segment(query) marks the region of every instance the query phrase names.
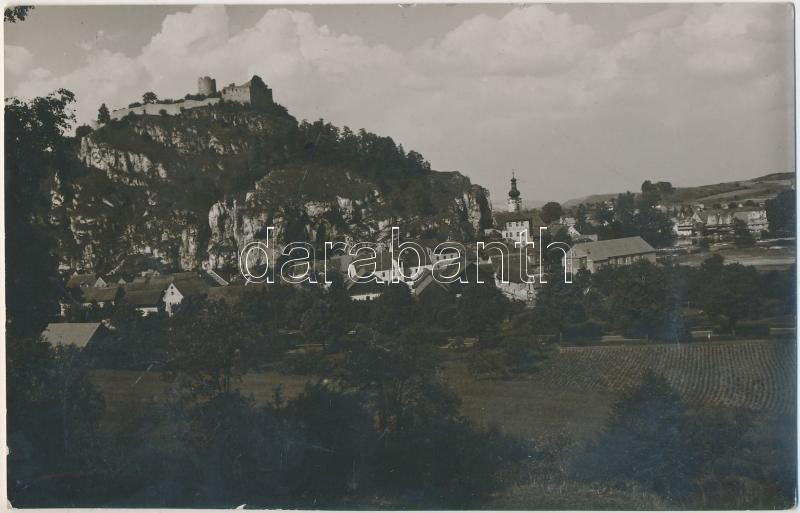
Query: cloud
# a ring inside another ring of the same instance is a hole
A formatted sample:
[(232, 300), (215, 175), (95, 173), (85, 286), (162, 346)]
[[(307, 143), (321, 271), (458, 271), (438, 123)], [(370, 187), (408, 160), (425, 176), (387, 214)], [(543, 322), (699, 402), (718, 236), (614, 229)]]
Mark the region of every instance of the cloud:
[[(561, 178), (544, 180), (550, 197), (625, 187), (644, 168), (679, 182), (684, 170), (670, 169), (667, 160), (678, 158), (669, 152), (710, 130), (721, 131), (707, 148), (699, 147), (692, 167), (714, 165), (715, 154), (735, 148), (741, 162), (775, 159), (753, 145), (785, 125), (791, 102), (791, 17), (785, 5), (673, 5), (643, 16), (633, 16), (617, 31), (599, 30), (570, 14), (570, 9), (540, 5), (513, 8), (501, 16), (478, 15), (465, 20), (451, 30), (406, 51), (370, 42), (355, 34), (340, 33), (316, 21), (308, 12), (282, 8), (270, 9), (250, 27), (233, 31), (226, 7), (206, 5), (165, 17), (157, 34), (139, 50), (125, 54), (104, 50), (99, 43), (114, 35), (98, 33), (94, 43), (83, 45), (84, 64), (69, 73), (55, 75), (38, 66), (26, 48), (6, 46), (6, 70), (17, 82), (16, 94), (41, 95), (63, 86), (76, 92), (79, 121), (94, 119), (100, 102), (120, 108), (150, 89), (162, 97), (179, 98), (194, 90), (197, 76), (214, 75), (219, 87), (258, 74), (273, 88), (276, 100), (300, 118), (325, 118), (337, 124), (377, 131), (423, 153), (439, 169), (461, 169), (496, 190), (504, 190), (506, 170), (527, 168), (536, 175), (556, 168), (565, 172)], [(614, 170), (616, 178), (567, 180), (568, 171), (579, 173), (598, 166)], [(779, 117), (759, 115), (767, 110), (783, 112)], [(745, 128), (725, 130), (732, 122)]]
[(557, 14), (545, 6), (539, 5), (513, 9), (501, 18), (480, 15), (466, 21), (450, 32), (436, 45), (428, 48), (427, 55), (437, 66), (457, 69), (464, 73), (474, 75), (499, 74), (509, 75), (540, 76), (549, 75), (569, 68), (582, 58), (590, 48), (594, 33), (591, 27), (574, 23), (568, 13)]
[(82, 50), (87, 52), (93, 50), (98, 47), (111, 41), (112, 37), (104, 30), (99, 30), (95, 33), (94, 37), (80, 42), (78, 45)]
[(6, 73), (16, 77), (25, 76), (33, 67), (34, 61), (33, 54), (24, 47), (11, 45), (6, 45), (4, 49), (5, 67)]

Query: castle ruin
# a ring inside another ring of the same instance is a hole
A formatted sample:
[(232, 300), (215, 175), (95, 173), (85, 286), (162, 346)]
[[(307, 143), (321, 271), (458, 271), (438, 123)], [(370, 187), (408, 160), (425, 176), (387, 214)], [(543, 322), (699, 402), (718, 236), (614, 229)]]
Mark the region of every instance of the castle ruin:
[(223, 100), (256, 106), (270, 106), (273, 102), (272, 91), (263, 81), (259, 76), (255, 75), (247, 82), (238, 86), (232, 83), (221, 90), (221, 95)]
[(207, 76), (198, 78), (198, 94), (208, 96), (212, 95), (216, 93), (216, 80)]
[[(255, 75), (247, 82), (238, 86), (233, 83), (225, 87), (218, 93), (215, 79), (208, 76), (202, 76), (197, 79), (197, 93), (204, 98), (194, 99), (189, 95), (184, 99), (175, 101), (169, 100), (160, 102), (143, 104), (135, 103), (126, 108), (115, 109), (110, 112), (110, 119), (119, 120), (130, 114), (141, 115), (177, 115), (186, 110), (214, 105), (221, 101), (225, 101), (258, 107), (268, 107), (274, 104), (272, 91), (259, 76)], [(96, 119), (88, 123), (94, 130), (102, 125)]]

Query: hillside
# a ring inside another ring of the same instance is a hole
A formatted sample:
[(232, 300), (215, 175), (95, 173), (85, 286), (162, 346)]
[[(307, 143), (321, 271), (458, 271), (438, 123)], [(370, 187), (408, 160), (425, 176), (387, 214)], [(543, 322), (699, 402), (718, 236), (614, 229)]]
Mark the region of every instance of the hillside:
[(176, 115), (131, 115), (112, 121), (75, 141), (75, 157), (84, 167), (82, 174), (55, 177), (52, 194), (53, 201), (52, 220), (63, 266), (108, 271), (139, 255), (145, 255), (169, 268), (192, 269), (209, 260), (216, 267), (235, 267), (239, 250), (248, 242), (264, 238), (267, 226), (274, 226), (278, 243), (352, 239), (372, 241), (386, 237), (392, 225), (401, 226), (405, 236), (422, 236), (470, 240), (491, 220), (491, 210), (487, 191), (457, 172), (435, 172), (418, 152), (407, 152), (388, 137), (341, 129), (321, 121), (299, 123), (279, 105), (255, 108), (222, 101), (215, 105), (185, 110)]
[[(794, 173), (773, 173), (748, 180), (728, 182), (692, 187), (676, 187), (674, 193), (663, 197), (664, 202), (697, 203), (703, 203), (709, 206), (715, 203), (752, 200), (758, 202), (774, 197), (780, 191), (790, 188), (795, 179)], [(618, 193), (609, 193), (607, 194), (599, 194), (576, 198), (564, 202), (563, 206), (573, 206), (583, 203), (587, 204), (605, 201), (616, 197)], [(631, 190), (638, 192), (638, 186)]]

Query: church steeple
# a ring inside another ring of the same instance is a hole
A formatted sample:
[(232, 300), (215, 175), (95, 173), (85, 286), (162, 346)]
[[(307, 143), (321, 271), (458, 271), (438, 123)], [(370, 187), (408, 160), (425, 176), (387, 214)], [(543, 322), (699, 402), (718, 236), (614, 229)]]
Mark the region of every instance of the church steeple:
[(521, 210), (521, 195), (517, 187), (517, 180), (513, 171), (512, 170), (511, 187), (508, 194), (508, 210), (511, 212), (517, 212)]

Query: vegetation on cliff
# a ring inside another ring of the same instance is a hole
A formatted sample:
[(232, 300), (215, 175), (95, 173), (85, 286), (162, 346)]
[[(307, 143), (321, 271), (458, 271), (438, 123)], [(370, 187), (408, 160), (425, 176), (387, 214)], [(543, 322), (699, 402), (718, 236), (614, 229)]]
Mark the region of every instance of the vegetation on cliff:
[[(81, 260), (82, 266), (109, 267), (117, 263), (125, 249), (134, 253), (145, 248), (157, 249), (160, 257), (178, 267), (196, 267), (203, 257), (210, 239), (209, 213), (213, 205), (235, 199), (242, 205), (246, 197), (259, 196), (248, 204), (248, 211), (269, 219), (305, 205), (341, 199), (349, 205), (355, 203), (356, 212), (337, 228), (336, 234), (375, 235), (378, 224), (393, 221), (408, 224), (408, 234), (468, 238), (489, 221), (488, 193), (479, 188), (477, 213), (470, 218), (467, 205), (454, 209), (453, 202), (476, 193), (476, 189), (463, 174), (433, 172), (428, 162), (416, 151), (407, 151), (389, 137), (337, 127), (322, 120), (299, 123), (279, 105), (259, 109), (225, 102), (216, 105), (188, 110), (176, 116), (131, 115), (119, 120), (112, 120), (93, 131), (81, 130), (75, 153), (87, 170), (60, 185), (62, 194), (79, 195), (81, 200), (65, 207), (61, 224), (71, 228), (62, 235), (62, 247), (69, 261)], [(310, 219), (299, 236), (314, 241), (320, 219)], [(79, 247), (92, 246), (91, 255), (78, 254)], [(338, 211), (323, 212), (328, 218), (342, 216)]]

